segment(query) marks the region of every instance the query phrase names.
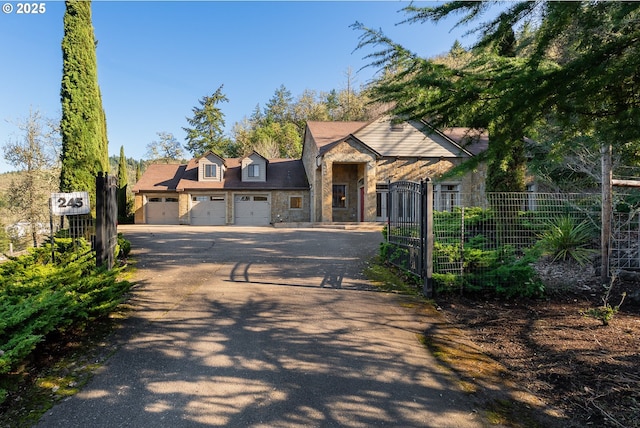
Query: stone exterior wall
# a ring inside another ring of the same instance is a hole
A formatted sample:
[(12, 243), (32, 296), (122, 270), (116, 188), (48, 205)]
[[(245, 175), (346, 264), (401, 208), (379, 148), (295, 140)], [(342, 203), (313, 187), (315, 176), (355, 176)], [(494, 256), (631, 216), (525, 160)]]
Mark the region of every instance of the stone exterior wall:
[(144, 213), (144, 195), (137, 192), (134, 196), (134, 224), (144, 224), (146, 220)]
[(316, 159), (319, 153), (317, 147), (308, 133), (305, 133), (305, 139), (303, 143), (302, 161), (303, 163), (307, 178), (307, 182), (313, 185), (317, 170)]
[(480, 165), (473, 171), (467, 174), (462, 178), (461, 185), (461, 204), (466, 207), (475, 206), (487, 206), (485, 191), (486, 193), (486, 185), (487, 167), (484, 163)]
[(178, 194), (178, 212), (179, 224), (183, 224), (186, 225), (190, 224), (190, 213), (191, 195), (183, 192)]
[[(321, 192), (316, 192), (316, 199), (322, 207), (320, 216), (312, 220), (325, 222), (338, 221), (345, 221), (349, 222), (358, 221), (358, 200), (359, 190), (358, 181), (363, 179), (365, 196), (365, 221), (375, 221), (375, 206), (376, 196), (375, 192), (376, 174), (376, 154), (366, 147), (353, 140), (349, 140), (339, 144), (333, 148), (322, 157), (322, 177)], [(347, 209), (333, 209), (332, 204), (334, 184), (348, 184), (347, 191), (348, 198)], [(341, 170), (340, 165), (349, 164), (353, 167)], [(340, 182), (341, 178), (348, 181)], [(374, 206), (373, 211), (368, 208)], [(334, 169), (338, 170), (334, 174)]]
[[(310, 195), (309, 191), (273, 191), (271, 194), (271, 201), (272, 223), (287, 222), (310, 222)], [(302, 197), (302, 209), (290, 209), (290, 197)]]

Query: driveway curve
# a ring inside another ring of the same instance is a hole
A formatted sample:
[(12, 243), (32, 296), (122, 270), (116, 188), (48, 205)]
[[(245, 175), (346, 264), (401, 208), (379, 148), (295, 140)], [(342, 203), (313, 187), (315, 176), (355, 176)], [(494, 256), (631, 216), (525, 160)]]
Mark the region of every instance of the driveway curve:
[(131, 314), (116, 338), (120, 346), (81, 392), (50, 409), (39, 422), (40, 427), (358, 427), (386, 426), (401, 427), (484, 427), (470, 401), (444, 373), (418, 339), (429, 319), (399, 304), (395, 295), (374, 291), (361, 272), (367, 261), (377, 250), (381, 237), (380, 231), (353, 230), (129, 225), (119, 228), (133, 244), (132, 256), (137, 261)]

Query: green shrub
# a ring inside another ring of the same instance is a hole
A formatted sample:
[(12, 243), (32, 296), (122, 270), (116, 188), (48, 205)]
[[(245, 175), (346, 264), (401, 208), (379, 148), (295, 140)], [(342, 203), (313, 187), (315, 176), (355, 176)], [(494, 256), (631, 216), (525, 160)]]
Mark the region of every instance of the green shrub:
[(118, 250), (116, 253), (116, 257), (121, 258), (127, 258), (131, 250), (131, 242), (124, 238), (123, 234), (122, 233), (118, 233), (117, 238), (118, 246)]
[[(95, 268), (95, 255), (84, 240), (71, 241), (60, 238), (55, 245), (55, 263), (51, 263), (51, 245), (33, 249), (26, 255), (14, 258), (0, 265), (0, 375), (9, 372), (25, 359), (51, 332), (64, 329), (72, 325), (81, 328), (89, 322), (110, 312), (122, 301), (124, 294), (130, 286), (128, 282), (118, 280), (119, 269), (109, 270)], [(0, 392), (0, 403), (6, 393)]]
[(462, 265), (462, 272), (452, 272), (444, 274), (434, 273), (433, 277), (436, 285), (436, 291), (444, 292), (455, 291), (462, 291), (470, 293), (476, 293), (480, 292), (493, 294), (504, 297), (535, 297), (543, 294), (544, 288), (531, 264), (537, 260), (540, 255), (539, 251), (532, 249), (522, 255), (518, 255), (512, 246), (504, 246), (496, 250), (489, 250), (465, 246), (462, 257), (460, 244), (445, 245), (435, 242), (434, 251), (437, 255), (434, 260), (434, 272), (443, 271), (443, 263)]
[(451, 273), (433, 273), (432, 278), (436, 294), (447, 294), (461, 291), (462, 283), (462, 277), (459, 275)]

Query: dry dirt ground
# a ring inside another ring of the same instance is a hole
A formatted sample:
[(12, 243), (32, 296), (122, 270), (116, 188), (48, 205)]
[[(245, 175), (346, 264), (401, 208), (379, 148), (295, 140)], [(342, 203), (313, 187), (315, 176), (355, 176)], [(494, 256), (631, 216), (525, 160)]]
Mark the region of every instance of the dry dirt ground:
[(585, 311), (602, 305), (603, 288), (594, 272), (590, 269), (568, 264), (542, 265), (538, 270), (550, 293), (545, 299), (509, 301), (452, 296), (435, 298), (439, 309), (449, 323), (461, 330), (479, 349), (506, 369), (504, 376), (518, 386), (532, 393), (562, 416), (560, 427), (640, 427), (640, 304), (637, 299), (640, 294), (640, 282), (616, 280), (611, 290), (610, 305), (619, 305), (622, 292), (629, 294), (606, 327), (600, 320), (585, 315)]

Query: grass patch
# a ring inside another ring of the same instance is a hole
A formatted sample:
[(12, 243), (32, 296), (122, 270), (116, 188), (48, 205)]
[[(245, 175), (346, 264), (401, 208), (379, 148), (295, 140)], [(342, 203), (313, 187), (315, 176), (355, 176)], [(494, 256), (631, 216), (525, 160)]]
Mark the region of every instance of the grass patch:
[(375, 256), (368, 264), (364, 271), (364, 273), (368, 279), (375, 286), (382, 291), (390, 292), (415, 296), (422, 296), (421, 285), (416, 282), (414, 278), (409, 277), (405, 272), (393, 266), (385, 264), (380, 256)]

